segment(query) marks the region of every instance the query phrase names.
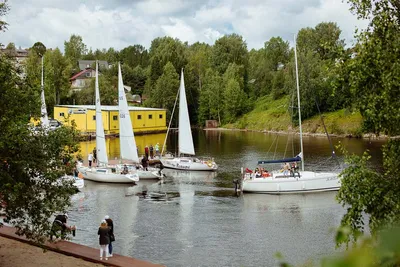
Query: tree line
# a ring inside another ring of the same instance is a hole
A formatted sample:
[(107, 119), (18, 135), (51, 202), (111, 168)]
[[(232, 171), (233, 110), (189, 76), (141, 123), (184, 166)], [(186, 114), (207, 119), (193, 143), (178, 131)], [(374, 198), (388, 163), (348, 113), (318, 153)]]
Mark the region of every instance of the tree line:
[[(56, 104), (66, 104), (72, 101), (91, 104), (91, 88), (76, 95), (70, 93), (69, 77), (78, 70), (77, 59), (90, 59), (107, 60), (111, 63), (122, 61), (125, 84), (134, 87), (134, 92), (149, 96), (144, 105), (171, 109), (179, 86), (179, 75), (181, 68), (185, 69), (186, 92), (193, 123), (201, 124), (204, 119), (215, 119), (223, 123), (231, 122), (252, 108), (252, 103), (262, 96), (271, 95), (275, 98), (290, 97), (295, 86), (294, 63), (294, 52), (288, 42), (279, 37), (275, 37), (266, 42), (263, 48), (248, 50), (244, 39), (236, 33), (219, 38), (213, 45), (198, 43), (190, 45), (169, 37), (155, 38), (148, 51), (140, 45), (130, 46), (119, 51), (113, 49), (92, 51), (87, 49), (81, 37), (74, 35), (65, 44), (63, 55), (59, 49), (48, 50), (40, 42), (32, 46), (26, 65), (26, 77), (7, 54), (0, 53), (0, 161), (0, 203), (3, 207), (6, 220), (16, 225), (20, 234), (25, 234), (29, 238), (41, 241), (50, 227), (49, 216), (68, 207), (73, 185), (61, 185), (56, 182), (58, 177), (68, 169), (63, 160), (71, 160), (77, 149), (78, 136), (74, 128), (63, 127), (53, 132), (33, 135), (27, 126), (30, 115), (40, 115), (40, 56), (45, 55), (47, 101), (53, 101), (49, 106)], [(301, 29), (297, 35), (300, 83), (303, 116), (307, 118), (317, 113), (316, 101), (321, 111), (331, 111), (344, 108), (359, 110), (364, 117), (364, 131), (393, 136), (400, 135), (400, 53), (400, 6), (396, 0), (349, 0), (352, 12), (358, 17), (370, 21), (367, 29), (357, 32), (355, 46), (347, 46), (340, 38), (340, 28), (333, 22), (323, 22), (312, 28)], [(400, 138), (393, 138), (383, 147), (383, 164), (380, 170), (372, 170), (367, 162), (370, 157), (367, 153), (360, 157), (344, 152), (348, 166), (341, 174), (341, 188), (336, 198), (346, 209), (336, 241), (340, 243), (355, 243), (365, 231), (365, 215), (373, 239), (365, 245), (369, 248), (377, 244), (379, 235), (383, 228), (390, 228), (400, 223)], [(361, 265), (366, 266), (399, 266), (398, 238)], [(102, 72), (102, 95), (111, 105), (116, 96), (116, 69), (112, 68)], [(0, 18), (9, 11), (6, 0), (0, 4)], [(0, 20), (0, 32), (6, 29), (7, 23)], [(362, 259), (364, 254), (356, 254), (358, 259)]]

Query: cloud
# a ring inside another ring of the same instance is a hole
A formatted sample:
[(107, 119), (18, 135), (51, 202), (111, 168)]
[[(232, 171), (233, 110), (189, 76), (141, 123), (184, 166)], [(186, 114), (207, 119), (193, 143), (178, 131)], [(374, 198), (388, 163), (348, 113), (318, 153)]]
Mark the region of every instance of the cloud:
[(30, 47), (37, 41), (41, 41), (48, 47), (58, 47), (63, 51), (65, 41), (73, 34), (81, 35), (88, 48), (98, 49), (113, 47), (118, 50), (130, 45), (141, 44), (148, 48), (154, 38), (167, 35), (181, 40), (190, 44), (198, 41), (212, 44), (220, 37), (225, 34), (236, 33), (243, 36), (247, 43), (249, 49), (262, 47), (264, 42), (275, 36), (280, 36), (284, 39), (291, 41), (294, 34), (304, 27), (314, 27), (319, 23), (325, 21), (337, 22), (342, 31), (342, 36), (347, 42), (351, 42), (356, 27), (366, 27), (366, 22), (358, 21), (356, 17), (350, 13), (348, 4), (337, 0), (249, 0), (245, 1), (231, 0), (204, 1), (200, 0), (138, 0), (134, 1), (124, 0), (109, 1), (105, 0), (72, 0), (68, 1), (60, 0), (23, 0), (11, 3), (11, 10), (5, 20), (10, 24), (8, 32), (1, 33), (2, 43), (14, 42), (17, 46)]

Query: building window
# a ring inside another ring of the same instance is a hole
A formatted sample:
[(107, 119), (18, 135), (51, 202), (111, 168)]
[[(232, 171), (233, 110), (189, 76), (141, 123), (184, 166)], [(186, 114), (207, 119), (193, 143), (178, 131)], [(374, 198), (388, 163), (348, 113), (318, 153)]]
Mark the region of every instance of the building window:
[(94, 120), (96, 120), (96, 116), (94, 114), (93, 119)]
[(87, 72), (86, 75), (86, 77), (91, 77), (91, 73), (89, 72)]
[(60, 117), (64, 117), (64, 112), (60, 112), (59, 115)]
[(159, 114), (159, 119), (162, 119), (163, 117), (163, 115), (161, 114)]
[(148, 118), (151, 119), (152, 119), (152, 114), (148, 115)]
[(141, 120), (142, 116), (141, 115), (137, 115), (137, 119), (140, 120)]
[(118, 116), (116, 115), (114, 115), (113, 118), (114, 121), (118, 120)]

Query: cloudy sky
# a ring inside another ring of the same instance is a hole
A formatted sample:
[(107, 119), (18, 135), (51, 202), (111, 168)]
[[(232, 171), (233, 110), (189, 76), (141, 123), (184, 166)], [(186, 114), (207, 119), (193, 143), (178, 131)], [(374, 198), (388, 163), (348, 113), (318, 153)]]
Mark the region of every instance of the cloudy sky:
[(191, 43), (198, 41), (212, 44), (220, 37), (226, 34), (235, 33), (242, 35), (246, 41), (249, 49), (262, 47), (265, 41), (275, 36), (280, 36), (284, 39), (291, 41), (295, 32), (304, 27), (314, 27), (322, 21), (332, 21), (337, 23), (342, 30), (342, 36), (348, 44), (353, 42), (354, 31), (356, 27), (365, 27), (366, 21), (357, 21), (356, 16), (351, 14), (349, 10), (349, 5), (341, 0), (9, 0), (11, 10), (5, 19), (9, 24), (9, 29), (4, 33), (0, 33), (0, 42), (4, 44), (11, 42), (23, 48), (31, 47), (35, 42), (40, 41), (50, 48), (58, 47), (63, 50), (65, 40), (68, 40), (71, 34), (81, 35), (87, 47), (92, 49), (113, 47), (119, 50), (129, 45), (140, 44), (148, 48), (154, 38), (162, 36), (170, 36)]

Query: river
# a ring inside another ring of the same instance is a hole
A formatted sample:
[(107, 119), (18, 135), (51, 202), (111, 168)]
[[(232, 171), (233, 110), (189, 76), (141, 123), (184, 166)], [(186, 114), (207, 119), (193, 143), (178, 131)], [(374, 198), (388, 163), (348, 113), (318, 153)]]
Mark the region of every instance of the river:
[[(236, 196), (232, 179), (240, 178), (240, 167), (255, 168), (258, 159), (273, 157), (280, 158), (297, 154), (299, 149), (298, 136), (234, 131), (211, 131), (195, 130), (193, 134), (197, 156), (212, 156), (219, 165), (219, 169), (216, 173), (205, 172), (165, 171), (166, 178), (159, 182), (140, 182), (136, 186), (104, 184), (85, 181), (86, 185), (81, 192), (73, 196), (69, 222), (78, 226), (77, 234), (72, 241), (85, 245), (98, 248), (97, 229), (104, 216), (108, 215), (114, 220), (116, 241), (112, 244), (116, 253), (170, 266), (277, 266), (276, 253), (280, 252), (288, 262), (298, 265), (309, 260), (317, 261), (322, 257), (336, 253), (333, 230), (338, 226), (345, 211), (335, 200), (335, 192), (292, 195), (275, 195), (247, 194)], [(325, 137), (304, 136), (305, 167), (309, 169), (320, 170), (329, 170), (336, 165), (336, 160), (327, 160), (331, 154), (329, 143)], [(340, 143), (350, 152), (360, 155), (368, 148), (372, 156), (372, 166), (379, 166), (381, 158), (381, 147), (384, 141), (375, 141), (356, 139), (332, 138), (334, 146)], [(165, 133), (135, 137), (141, 154), (145, 145), (164, 144)], [(110, 139), (107, 143), (110, 158), (119, 157), (119, 139)], [(144, 189), (166, 195), (158, 199), (146, 199), (136, 195)], [(172, 133), (167, 141), (168, 151), (175, 152), (177, 135)], [(95, 145), (95, 141), (81, 143), (83, 158)], [(337, 152), (340, 162), (342, 156)]]

